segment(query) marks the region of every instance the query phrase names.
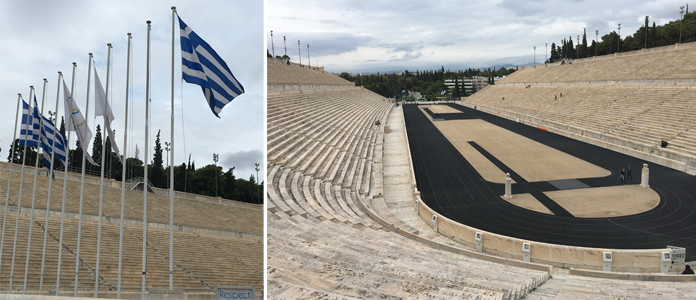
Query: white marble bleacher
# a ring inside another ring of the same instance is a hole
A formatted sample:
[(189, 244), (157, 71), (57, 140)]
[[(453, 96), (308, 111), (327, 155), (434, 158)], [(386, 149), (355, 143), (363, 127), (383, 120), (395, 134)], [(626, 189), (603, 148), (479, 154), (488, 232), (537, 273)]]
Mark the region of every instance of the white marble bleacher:
[[(611, 135), (627, 137), (635, 140), (639, 140), (647, 144), (658, 146), (662, 140), (673, 142), (677, 135), (696, 125), (696, 120), (693, 115), (696, 115), (696, 88), (692, 87), (685, 89), (681, 88), (660, 104), (637, 116), (630, 121), (610, 132)], [(696, 148), (683, 146), (677, 141), (677, 150), (696, 157)], [(689, 143), (689, 139), (682, 139), (687, 143)], [(696, 140), (690, 140), (694, 143)]]
[[(268, 176), (269, 252), (269, 298), (281, 299), (303, 297), (318, 298), (322, 295), (339, 295), (344, 298), (381, 296), (444, 299), (456, 296), (483, 299), (516, 299), (548, 278), (548, 273), (515, 268), (518, 276), (501, 275), (495, 271), (484, 278), (469, 270), (478, 268), (477, 260), (429, 247), (386, 230), (382, 219), (372, 219), (376, 211), (389, 211), (382, 199), (373, 200), (373, 196), (382, 193), (381, 179), (376, 178), (375, 172), (381, 172), (381, 156), (384, 125), (376, 127), (374, 123), (378, 118), (384, 124), (393, 104), (379, 96), (361, 88), (340, 88), (333, 89), (268, 93), (269, 122), (268, 126), (269, 156)], [(426, 282), (388, 267), (384, 270), (363, 266), (364, 262), (382, 261), (401, 266), (407, 263), (391, 256), (420, 260), (418, 268), (436, 268)], [(347, 268), (345, 272), (356, 272), (364, 275), (354, 278), (345, 277), (337, 280), (351, 285), (350, 291), (326, 285), (327, 281), (338, 282), (320, 270), (334, 266), (336, 262), (345, 262), (358, 268)], [(305, 247), (295, 247), (296, 233), (312, 234), (321, 244)], [(430, 281), (443, 276), (458, 276), (457, 286), (447, 283), (435, 283)], [(365, 287), (384, 281), (390, 282), (375, 291), (368, 291)], [(400, 252), (428, 248), (415, 258)], [(329, 253), (340, 260), (320, 260), (315, 256)], [(447, 260), (466, 260), (457, 269)], [(402, 283), (415, 286), (418, 291), (403, 287)], [(383, 253), (383, 257), (377, 256), (372, 252)], [(399, 228), (408, 229), (402, 222)], [(368, 246), (369, 241), (380, 241)], [(508, 268), (497, 264), (496, 268)]]
[(696, 282), (670, 282), (648, 281), (634, 281), (569, 275), (563, 279), (561, 287), (555, 294), (537, 297), (534, 292), (526, 298), (531, 300), (570, 299), (586, 300), (605, 299), (642, 299), (646, 300), (659, 299), (679, 300), (694, 299), (694, 291), (696, 288)]
[[(234, 206), (207, 201), (175, 197), (174, 215), (175, 225), (216, 230), (244, 232), (261, 236), (263, 232), (263, 219), (258, 217), (259, 207), (251, 204)], [(150, 193), (148, 197), (148, 221), (154, 223), (169, 224), (169, 196)], [(103, 216), (115, 219), (120, 219), (121, 190), (119, 182), (118, 188), (104, 185)], [(125, 200), (125, 220), (142, 221), (143, 199), (142, 191), (127, 190)], [(99, 184), (85, 183), (85, 193), (83, 209), (84, 214), (94, 216), (99, 215), (99, 199), (100, 189)], [(67, 180), (66, 213), (79, 214), (80, 181)], [(33, 185), (33, 167), (26, 166), (25, 172), (22, 196), (22, 206), (30, 209)], [(37, 181), (36, 209), (45, 210), (47, 204), (48, 182), (46, 177), (40, 176)], [(61, 211), (63, 188), (63, 181), (60, 177), (52, 183), (51, 204), (50, 211)], [(13, 178), (10, 196), (13, 200), (18, 198), (20, 184), (18, 172), (13, 172)], [(9, 170), (0, 170), (0, 181), (5, 183), (0, 189), (5, 193)], [(89, 176), (91, 180), (99, 179)], [(222, 208), (226, 213), (220, 213)]]
[(447, 299), (452, 296), (468, 299), (518, 299), (549, 277), (548, 273), (497, 264), (459, 255), (455, 255), (420, 244), (392, 232), (366, 227), (359, 229), (349, 224), (269, 212), (268, 247), (269, 262), (268, 281), (270, 299), (284, 299), (301, 297), (302, 289), (292, 287), (303, 286), (317, 290), (307, 298), (320, 299), (324, 293), (358, 298), (374, 298)]
[[(256, 247), (256, 252), (238, 252), (235, 256), (236, 261), (243, 265), (255, 265), (256, 272), (246, 272), (244, 268), (230, 273), (219, 273), (216, 266), (200, 264), (188, 265), (187, 261), (196, 260), (190, 256), (210, 257), (215, 256), (222, 257), (217, 249), (235, 247), (226, 243), (239, 243), (240, 238), (231, 237), (241, 232), (261, 237), (263, 230), (263, 218), (259, 218), (260, 209), (247, 208), (245, 204), (236, 205), (175, 197), (175, 223), (191, 230), (203, 229), (202, 234), (175, 230), (174, 239), (179, 248), (175, 250), (175, 269), (174, 284), (176, 288), (212, 294), (212, 286), (224, 284), (251, 285), (260, 290), (263, 286), (263, 255), (258, 252), (262, 245)], [(51, 213), (47, 243), (46, 276), (44, 280), (44, 294), (55, 287), (58, 251), (62, 248), (63, 254), (61, 288), (72, 294), (77, 243), (79, 200), (79, 183), (68, 179), (64, 244), (59, 247), (60, 219), (57, 215), (61, 210), (63, 179), (57, 178), (52, 187)], [(169, 223), (169, 196), (150, 193), (148, 201), (149, 220), (152, 226), (149, 230), (148, 271), (147, 288), (165, 289), (169, 287), (168, 247), (169, 229), (159, 227)], [(104, 221), (102, 225), (102, 241), (100, 267), (102, 279), (100, 291), (111, 297), (117, 282), (120, 205), (121, 192), (120, 188), (104, 186)], [(126, 191), (126, 233), (124, 237), (124, 257), (123, 290), (140, 293), (141, 279), (142, 227), (138, 224), (142, 219), (142, 192)], [(94, 288), (94, 270), (96, 262), (99, 186), (94, 178), (87, 178), (93, 180), (85, 182), (85, 194), (84, 213), (88, 216), (83, 220), (81, 248), (80, 291), (88, 292)], [(47, 177), (38, 177), (35, 221), (33, 229), (28, 288), (30, 293), (36, 293), (38, 289), (43, 242), (47, 189)], [(13, 290), (21, 289), (23, 282), (33, 178), (33, 167), (27, 167), (23, 186), (22, 207)], [(0, 291), (8, 288), (13, 239), (15, 212), (11, 210), (8, 214), (7, 232), (0, 275)], [(193, 247), (182, 243), (192, 236), (200, 237), (204, 236), (216, 241), (215, 245), (197, 244), (197, 251), (188, 251)], [(19, 190), (19, 173), (14, 171), (10, 196), (10, 209), (16, 203)], [(6, 194), (8, 170), (2, 169), (0, 173), (0, 193)], [(196, 278), (209, 277), (207, 285)], [(228, 232), (229, 236), (212, 234), (219, 231)]]
[[(671, 144), (664, 150), (684, 159), (696, 156), (696, 139), (693, 134), (696, 121), (693, 117), (696, 112), (696, 99), (693, 81), (696, 77), (696, 44), (690, 43), (676, 47), (670, 46), (659, 49), (648, 49), (644, 53), (636, 52), (614, 56), (610, 55), (591, 60), (578, 61), (569, 65), (551, 65), (547, 67), (527, 68), (517, 71), (499, 82), (465, 99), (467, 106), (477, 106), (481, 109), (506, 117), (525, 117), (525, 122), (546, 127), (547, 122), (557, 123), (553, 127), (578, 133), (591, 133), (591, 137), (602, 139), (608, 138), (620, 145), (643, 145), (646, 149), (658, 146), (663, 139)], [(562, 92), (564, 97), (555, 98)]]
[(696, 79), (696, 44), (692, 43), (680, 45), (678, 49), (674, 46), (664, 46), (662, 51), (653, 52), (650, 48), (644, 53), (640, 50), (627, 53), (621, 53), (618, 57), (613, 54), (573, 62), (569, 64), (551, 64), (547, 66), (539, 65), (534, 68), (528, 67), (519, 70), (503, 79), (499, 83), (544, 83), (573, 82), (577, 83), (595, 81), (621, 81), (687, 79)]

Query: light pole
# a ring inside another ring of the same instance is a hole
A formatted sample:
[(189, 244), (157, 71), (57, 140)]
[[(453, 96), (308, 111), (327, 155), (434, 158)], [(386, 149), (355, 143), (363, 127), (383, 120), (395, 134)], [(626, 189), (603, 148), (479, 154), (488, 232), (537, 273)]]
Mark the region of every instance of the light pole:
[(576, 54), (576, 59), (579, 58), (580, 58), (579, 52), (580, 48), (580, 40), (579, 42), (580, 35), (577, 35)]
[(598, 30), (596, 30), (595, 48), (596, 52), (595, 56), (599, 55), (597, 54), (598, 52), (597, 53), (598, 45)]
[(272, 30), (270, 31), (272, 43), (272, 54), (273, 58), (275, 58), (274, 49), (273, 36), (273, 32)]
[[(168, 154), (170, 150), (171, 143), (167, 142), (165, 142), (165, 150), (167, 153), (167, 163), (168, 167), (172, 167), (168, 165), (170, 164), (169, 163)], [(167, 172), (167, 189), (169, 189), (169, 181), (170, 183), (169, 176), (169, 172)]]
[(534, 55), (533, 64), (533, 68), (537, 67), (536, 66), (535, 61), (535, 54), (536, 46), (534, 46)]
[(301, 61), (301, 53), (300, 44), (300, 40), (298, 40), (298, 54), (300, 67), (302, 66)]
[(261, 203), (260, 202), (260, 194), (259, 189), (260, 183), (259, 185), (258, 171), (260, 170), (259, 167), (259, 163), (255, 163), (255, 169), (257, 173), (256, 179), (257, 191), (257, 204)]
[(644, 48), (647, 48), (648, 32), (648, 27), (649, 19), (647, 15), (645, 18), (645, 33), (646, 31), (645, 39)]
[(618, 35), (617, 48), (617, 52), (620, 52), (620, 39), (621, 41), (620, 34), (621, 25), (619, 22), (618, 27)]
[(680, 30), (679, 43), (681, 43), (682, 28), (683, 26), (683, 20), (684, 6), (681, 6), (680, 9)]
[(217, 184), (218, 186), (217, 177), (217, 164), (219, 157), (219, 155), (214, 153), (213, 155), (213, 159), (215, 163), (215, 197), (217, 197)]
[(549, 63), (548, 62), (548, 45), (549, 44), (545, 43), (545, 64)]
[(284, 48), (285, 54), (283, 55), (287, 56), (287, 51), (286, 42), (286, 38), (287, 37), (283, 36), (284, 44)]
[(309, 49), (309, 44), (307, 44), (308, 58), (308, 65), (310, 68), (311, 70), (311, 63)]

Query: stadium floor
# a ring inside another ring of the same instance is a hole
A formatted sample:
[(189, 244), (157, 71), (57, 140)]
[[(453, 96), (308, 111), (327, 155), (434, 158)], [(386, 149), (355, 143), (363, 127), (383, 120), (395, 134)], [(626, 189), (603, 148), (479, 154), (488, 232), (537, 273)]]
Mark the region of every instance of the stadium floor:
[[(645, 212), (628, 216), (605, 218), (576, 218), (542, 193), (559, 190), (560, 183), (546, 181), (528, 182), (481, 147), (470, 143), (504, 172), (509, 172), (515, 181), (512, 187), (513, 194), (530, 193), (557, 215), (551, 215), (537, 212), (514, 205), (500, 198), (504, 191), (504, 184), (486, 181), (416, 105), (404, 105), (404, 114), (417, 184), (424, 202), (433, 209), (450, 219), (482, 230), (528, 240), (557, 244), (588, 247), (626, 249), (648, 249), (663, 248), (668, 245), (687, 248), (686, 261), (696, 261), (696, 176), (650, 163), (650, 187), (660, 195), (660, 203), (654, 208)], [(639, 184), (643, 160), (585, 143), (472, 109), (456, 104), (447, 104), (462, 113), (439, 113), (437, 117), (445, 120), (480, 119), (608, 170), (620, 170), (630, 164), (634, 166), (634, 179), (627, 184)], [(576, 179), (565, 183), (583, 184), (591, 187), (615, 186), (620, 184), (617, 174), (604, 177)], [(435, 115), (425, 108), (427, 114)]]

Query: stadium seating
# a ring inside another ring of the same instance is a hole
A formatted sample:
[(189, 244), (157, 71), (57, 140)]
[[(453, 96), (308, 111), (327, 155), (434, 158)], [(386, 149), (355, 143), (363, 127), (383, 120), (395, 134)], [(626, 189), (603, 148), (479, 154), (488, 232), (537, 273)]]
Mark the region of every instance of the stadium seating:
[(554, 64), (547, 67), (525, 68), (514, 73), (499, 82), (467, 98), (463, 105), (474, 107), (509, 118), (522, 119), (526, 122), (543, 126), (549, 123), (559, 124), (550, 126), (648, 153), (660, 147), (661, 141), (667, 141), (670, 145), (665, 151), (671, 153), (659, 155), (688, 164), (696, 160), (696, 140), (693, 135), (696, 122), (693, 116), (696, 111), (696, 68), (693, 63), (696, 56), (696, 44), (692, 43), (678, 47), (670, 46), (643, 53), (637, 51), (616, 56), (610, 55), (584, 60), (570, 64)]
[(696, 72), (696, 45), (691, 43), (679, 45), (681, 47), (670, 46), (654, 49), (645, 53), (641, 50), (616, 55), (609, 55), (586, 59), (567, 64), (551, 64), (546, 67), (539, 65), (535, 68), (527, 67), (502, 80), (501, 83), (535, 83), (588, 82), (646, 80), (657, 80), (694, 79)]
[(559, 275), (548, 281), (542, 286), (527, 296), (525, 299), (534, 300), (565, 299), (643, 299), (647, 300), (652, 299), (686, 299), (693, 298), (693, 291), (695, 284), (691, 282), (634, 281), (591, 277), (571, 275)]
[[(392, 231), (384, 224), (396, 224), (400, 229), (413, 234), (420, 232), (393, 214), (382, 197), (382, 148), (385, 124), (393, 103), (365, 89), (354, 87), (335, 87), (331, 88), (294, 91), (269, 92), (268, 97), (268, 206), (268, 273), (269, 297), (279, 299), (328, 296), (366, 298), (396, 298), (400, 297), (446, 299), (456, 296), (486, 299), (515, 299), (527, 293), (547, 279), (550, 273), (486, 262), (440, 250), (406, 238)], [(291, 72), (299, 77), (301, 72), (315, 72), (295, 67)], [(285, 82), (269, 77), (269, 82)], [(428, 237), (435, 239), (435, 234), (427, 233)], [(380, 127), (374, 124), (380, 119)]]
[[(258, 207), (253, 205), (238, 205), (233, 208), (229, 205), (190, 199), (175, 197), (174, 214), (175, 225), (233, 232), (242, 232), (262, 236), (263, 232), (263, 219), (258, 218)], [(163, 224), (169, 224), (169, 195), (148, 193), (148, 222)], [(104, 186), (103, 216), (113, 219), (120, 219), (121, 188), (118, 182), (119, 188)], [(129, 220), (142, 221), (143, 213), (143, 191), (127, 190), (125, 200), (125, 219)], [(88, 215), (97, 216), (99, 212), (99, 198), (100, 188), (98, 184), (89, 184), (85, 183), (85, 200), (83, 206), (83, 213)], [(66, 212), (79, 214), (80, 182), (67, 180)], [(31, 204), (33, 184), (33, 167), (25, 167), (25, 172), (22, 196), (22, 207), (30, 208)], [(36, 209), (46, 210), (48, 191), (48, 181), (46, 177), (40, 176), (37, 181)], [(51, 204), (50, 210), (60, 212), (63, 198), (63, 181), (60, 177), (52, 183)], [(20, 177), (18, 172), (14, 172), (12, 181), (11, 194), (11, 199), (18, 199), (20, 183)], [(6, 190), (7, 177), (10, 173), (6, 170), (0, 170), (0, 180), (6, 184), (0, 188)], [(236, 213), (233, 215), (220, 213), (220, 206)]]
[[(218, 199), (207, 201), (175, 197), (174, 268), (174, 287), (202, 297), (211, 297), (215, 286), (254, 286), (259, 300), (263, 289), (263, 221), (259, 205), (236, 203), (217, 203)], [(80, 182), (68, 180), (63, 245), (59, 244), (63, 181), (59, 177), (52, 185), (45, 274), (43, 285), (44, 294), (55, 289), (59, 251), (62, 247), (61, 292), (72, 296), (77, 245)], [(150, 193), (148, 197), (148, 216), (147, 289), (168, 289), (169, 282), (169, 196)], [(100, 262), (100, 291), (107, 297), (115, 297), (118, 280), (118, 257), (121, 189), (105, 185)], [(142, 229), (143, 192), (127, 190), (126, 198), (122, 287), (123, 292), (139, 295), (141, 288), (142, 254)], [(99, 179), (89, 178), (85, 185), (84, 215), (80, 247), (79, 291), (88, 295), (94, 290), (97, 246), (99, 185), (90, 183)], [(27, 288), (29, 293), (37, 293), (39, 288), (48, 186), (47, 178), (42, 176), (37, 179), (36, 211), (33, 229)], [(26, 167), (24, 179), (12, 292), (21, 292), (24, 284), (24, 269), (26, 257), (33, 183), (33, 167)], [(12, 259), (16, 211), (20, 182), (19, 172), (14, 172), (13, 176), (0, 275), (0, 292), (8, 290)], [(9, 170), (0, 169), (0, 192), (5, 196)], [(255, 238), (237, 237), (241, 235)]]

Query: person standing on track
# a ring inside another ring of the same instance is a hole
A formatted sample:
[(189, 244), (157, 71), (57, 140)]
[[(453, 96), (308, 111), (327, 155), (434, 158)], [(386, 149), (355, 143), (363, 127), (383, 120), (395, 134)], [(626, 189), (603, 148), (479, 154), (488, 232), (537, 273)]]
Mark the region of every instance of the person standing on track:
[(625, 171), (625, 169), (622, 169), (621, 173), (620, 174), (621, 183), (623, 186), (626, 182)]
[(632, 179), (631, 165), (629, 164), (627, 171), (627, 179)]

